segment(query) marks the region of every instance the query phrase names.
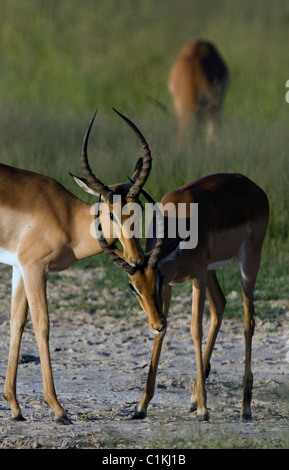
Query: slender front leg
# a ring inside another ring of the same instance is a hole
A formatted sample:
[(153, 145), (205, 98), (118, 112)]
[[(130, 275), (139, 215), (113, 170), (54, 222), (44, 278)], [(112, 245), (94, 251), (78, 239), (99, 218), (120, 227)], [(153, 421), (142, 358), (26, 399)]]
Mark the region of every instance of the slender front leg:
[(161, 352), (162, 345), (165, 334), (161, 333), (155, 336), (152, 356), (148, 375), (145, 387), (143, 393), (142, 397), (136, 409), (134, 414), (133, 419), (144, 419), (147, 415), (147, 411), (148, 405), (154, 395), (156, 379), (158, 365)]
[(13, 267), (12, 284), (11, 316), (10, 329), (10, 345), (8, 361), (7, 371), (3, 395), (6, 400), (9, 404), (11, 408), (11, 416), (12, 420), (19, 421), (24, 420), (16, 396), (16, 383), (18, 363), (21, 339), (27, 317), (28, 305), (22, 276), (19, 267)]
[(210, 307), (210, 316), (211, 318), (210, 327), (206, 344), (203, 357), (203, 364), (206, 377), (207, 378), (209, 374), (210, 360), (216, 340), (222, 321), (225, 308), (226, 304), (226, 299), (223, 293), (217, 278), (215, 271), (208, 271), (207, 282), (207, 290), (206, 294), (209, 301)]
[[(210, 327), (206, 344), (203, 356), (203, 365), (205, 377), (206, 379), (209, 375), (210, 369), (210, 360), (213, 350), (218, 333), (222, 322), (223, 315), (225, 308), (226, 304), (226, 300), (218, 281), (215, 271), (208, 271), (207, 282), (207, 290), (206, 294), (210, 304), (210, 314), (211, 318)], [(196, 391), (197, 381), (195, 381), (194, 389), (192, 394), (191, 403), (191, 411), (196, 411), (197, 407), (197, 402)]]
[[(142, 419), (146, 417), (147, 413), (147, 409), (150, 402), (154, 395), (156, 379), (158, 365), (161, 352), (162, 345), (165, 333), (160, 333), (155, 336), (152, 356), (148, 375), (145, 387), (143, 393), (142, 397), (136, 409), (134, 414), (133, 419)], [(172, 289), (170, 285), (163, 286), (162, 298), (163, 312), (166, 318), (167, 317), (171, 296), (171, 291)]]
[(67, 417), (65, 411), (59, 403), (55, 391), (52, 373), (49, 346), (49, 321), (46, 294), (46, 288), (47, 276), (45, 271), (40, 269), (33, 269), (30, 266), (30, 270), (26, 269), (25, 276), (25, 285), (30, 311), (35, 334), (38, 346), (41, 364), (43, 383), (44, 400), (53, 410), (55, 414), (55, 419), (58, 424), (71, 424), (71, 421)]
[(191, 334), (194, 342), (195, 350), (197, 371), (195, 389), (195, 394), (197, 405), (197, 413), (198, 417), (201, 421), (205, 421), (209, 419), (209, 416), (206, 404), (205, 375), (202, 356), (202, 337), (203, 333), (202, 328), (202, 319), (205, 299), (206, 287), (206, 277), (204, 274), (203, 278), (193, 279), (193, 297), (191, 329)]
[(244, 289), (243, 296), (244, 310), (245, 314), (244, 319), (245, 352), (245, 368), (243, 380), (243, 394), (242, 401), (241, 418), (245, 420), (249, 420), (252, 418), (251, 413), (252, 389), (253, 385), (253, 375), (251, 369), (252, 338), (254, 333), (255, 324), (254, 315), (253, 292), (253, 288), (249, 290), (248, 287)]
[(241, 275), (241, 281), (243, 294), (244, 316), (245, 355), (245, 369), (243, 379), (243, 390), (241, 414), (241, 418), (245, 420), (249, 420), (252, 418), (251, 413), (252, 389), (253, 385), (253, 376), (251, 368), (252, 339), (254, 332), (255, 325), (254, 314), (254, 305), (253, 298), (255, 285), (260, 263), (261, 253), (261, 248), (259, 244), (255, 245), (254, 238), (251, 240), (249, 239), (243, 250), (240, 249), (239, 260)]

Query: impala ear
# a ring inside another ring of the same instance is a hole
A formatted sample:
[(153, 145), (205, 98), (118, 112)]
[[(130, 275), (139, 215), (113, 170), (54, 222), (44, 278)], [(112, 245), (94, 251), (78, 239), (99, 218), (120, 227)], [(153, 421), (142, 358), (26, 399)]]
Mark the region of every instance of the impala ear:
[(89, 183), (83, 178), (78, 177), (70, 173), (71, 176), (78, 185), (86, 192), (95, 196), (99, 196), (100, 193), (96, 191), (90, 183)]

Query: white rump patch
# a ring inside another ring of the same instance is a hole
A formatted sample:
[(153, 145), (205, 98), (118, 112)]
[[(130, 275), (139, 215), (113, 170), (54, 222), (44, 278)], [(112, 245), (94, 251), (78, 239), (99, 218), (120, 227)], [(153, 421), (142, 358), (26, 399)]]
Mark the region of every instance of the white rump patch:
[(20, 267), (20, 265), (18, 257), (16, 253), (12, 253), (1, 248), (0, 249), (0, 262), (11, 266), (15, 266)]

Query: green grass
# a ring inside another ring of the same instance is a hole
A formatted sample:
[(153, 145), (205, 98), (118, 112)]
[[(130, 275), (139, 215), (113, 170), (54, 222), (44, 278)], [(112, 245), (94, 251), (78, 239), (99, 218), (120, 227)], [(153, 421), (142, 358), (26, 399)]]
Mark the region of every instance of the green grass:
[[(131, 0), (79, 1), (2, 0), (0, 22), (0, 146), (2, 162), (45, 173), (57, 179), (76, 195), (92, 203), (94, 199), (83, 193), (70, 178), (68, 171), (81, 175), (79, 157), (84, 131), (95, 109), (99, 108), (89, 145), (89, 154), (95, 174), (107, 184), (123, 181), (132, 174), (139, 151), (135, 138), (129, 129), (110, 108), (115, 107), (135, 121), (146, 137), (152, 150), (153, 170), (145, 188), (158, 200), (167, 191), (202, 175), (220, 171), (236, 171), (244, 173), (266, 190), (270, 201), (271, 216), (257, 288), (257, 296), (264, 300), (288, 297), (289, 266), (288, 169), (288, 127), (289, 105), (285, 100), (285, 84), (288, 79), (289, 4), (281, 0), (258, 0), (254, 2), (186, 0), (160, 2)], [(223, 124), (218, 145), (207, 146), (201, 141), (190, 141), (180, 155), (175, 152), (176, 122), (167, 86), (168, 72), (177, 52), (184, 42), (193, 38), (206, 38), (215, 42), (228, 64), (230, 71), (230, 84), (225, 103)], [(99, 257), (78, 264), (79, 269), (94, 263), (105, 266), (112, 286), (120, 282), (126, 287), (127, 281), (105, 258)], [(220, 271), (220, 278), (226, 294), (239, 289), (237, 269), (233, 266)], [(157, 106), (154, 99), (163, 105)]]
[(287, 77), (286, 65), (287, 61), (286, 41), (288, 37), (289, 7), (283, 0), (278, 0), (273, 4), (268, 0), (256, 0), (253, 4), (247, 0), (240, 5), (236, 0), (193, 1), (185, 0), (160, 2), (156, 5), (155, 1), (123, 0), (120, 5), (114, 0), (99, 2), (92, 0), (69, 0), (42, 2), (38, 0), (2, 0), (1, 5), (1, 61), (2, 71), (1, 101), (11, 99), (21, 103), (37, 104), (55, 114), (56, 109), (66, 108), (80, 111), (91, 106), (94, 101), (101, 107), (119, 106), (129, 104), (142, 112), (148, 95), (168, 104), (169, 100), (166, 85), (167, 73), (175, 55), (182, 44), (191, 38), (202, 37), (214, 40), (228, 61), (233, 79), (231, 85), (234, 95), (228, 106), (229, 113), (242, 109), (246, 118), (257, 111), (256, 106), (270, 115), (282, 101), (277, 84), (284, 88)]

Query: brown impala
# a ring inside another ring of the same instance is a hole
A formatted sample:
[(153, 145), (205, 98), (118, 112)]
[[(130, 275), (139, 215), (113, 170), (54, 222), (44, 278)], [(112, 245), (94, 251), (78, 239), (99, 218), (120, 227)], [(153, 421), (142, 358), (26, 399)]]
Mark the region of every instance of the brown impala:
[[(52, 374), (49, 349), (49, 319), (46, 294), (47, 273), (67, 269), (74, 261), (101, 253), (102, 249), (97, 239), (96, 232), (93, 233), (95, 216), (90, 206), (74, 196), (54, 180), (46, 176), (0, 164), (0, 196), (1, 200), (0, 235), (0, 262), (13, 266), (11, 316), (10, 347), (7, 372), (4, 389), (4, 397), (10, 405), (13, 420), (24, 420), (16, 396), (16, 377), (20, 344), (29, 306), (40, 355), (43, 381), (44, 399), (54, 412), (56, 422), (69, 425), (70, 421), (57, 399)], [(96, 195), (101, 194), (106, 202), (102, 203), (104, 234), (112, 233), (111, 226), (120, 238), (126, 259), (131, 266), (135, 266), (142, 262), (143, 258), (138, 239), (126, 237), (120, 230), (125, 218), (121, 216), (121, 206), (132, 201), (139, 203), (138, 196), (150, 173), (152, 159), (149, 148), (143, 136), (132, 122), (120, 115), (128, 123), (135, 133), (144, 152), (135, 171), (131, 182), (108, 187), (93, 175), (87, 157), (87, 144), (94, 117), (88, 127), (83, 141), (81, 161), (84, 179), (73, 177), (85, 190)], [(120, 195), (122, 199), (118, 203), (112, 204), (114, 195)], [(157, 319), (156, 328), (161, 329), (162, 322)], [(109, 243), (115, 242), (116, 238), (109, 238)]]
[[(209, 418), (206, 401), (205, 380), (210, 370), (210, 358), (221, 323), (226, 301), (216, 276), (215, 270), (233, 258), (237, 259), (240, 268), (244, 310), (245, 358), (245, 368), (243, 384), (243, 396), (241, 416), (245, 419), (250, 419), (253, 376), (251, 370), (251, 346), (254, 329), (254, 314), (253, 293), (261, 258), (261, 251), (268, 224), (269, 206), (266, 194), (251, 180), (240, 174), (212, 174), (167, 193), (162, 199), (157, 219), (164, 215), (164, 236), (153, 239), (147, 239), (146, 255), (142, 265), (134, 268), (133, 274), (129, 266), (121, 265), (129, 274), (131, 288), (148, 316), (150, 326), (158, 313), (160, 320), (166, 319), (170, 304), (172, 284), (192, 280), (193, 294), (192, 309), (191, 332), (195, 347), (197, 374), (191, 401), (191, 411), (196, 410), (201, 421)], [(186, 218), (190, 217), (190, 208), (192, 203), (198, 203), (198, 241), (194, 248), (188, 248), (178, 235), (170, 239), (166, 232), (171, 218), (175, 217), (180, 225), (179, 207), (186, 206)], [(150, 368), (144, 392), (135, 412), (135, 418), (144, 418), (147, 413), (147, 407), (154, 393), (157, 370), (165, 329), (155, 336)], [(206, 294), (210, 305), (211, 324), (206, 345), (202, 355), (202, 318)], [(103, 235), (99, 240), (107, 254), (113, 253), (113, 245), (108, 246)]]
[(207, 137), (209, 140), (215, 132), (215, 128), (219, 121), (222, 104), (228, 81), (228, 71), (226, 66), (213, 44), (205, 41), (191, 41), (184, 45), (170, 71), (168, 83), (169, 90), (172, 96), (179, 123), (178, 142), (179, 148), (182, 144), (185, 136), (190, 127), (188, 123), (206, 125)]

